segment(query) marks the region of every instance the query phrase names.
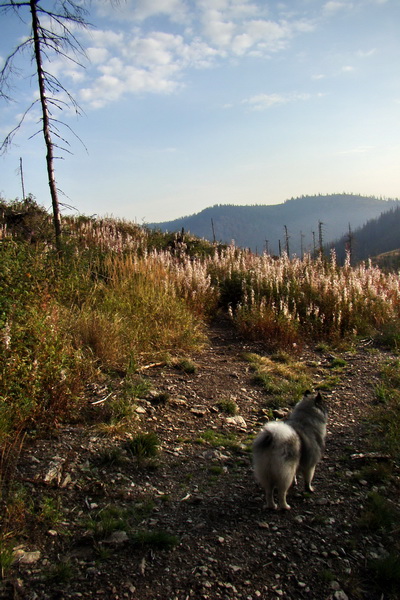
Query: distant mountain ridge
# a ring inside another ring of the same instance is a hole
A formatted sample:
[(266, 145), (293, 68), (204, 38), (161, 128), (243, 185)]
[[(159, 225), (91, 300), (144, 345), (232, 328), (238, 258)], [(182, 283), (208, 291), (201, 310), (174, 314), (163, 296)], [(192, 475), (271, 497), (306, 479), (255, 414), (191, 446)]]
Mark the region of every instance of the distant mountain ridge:
[(278, 254), (280, 245), (283, 250), (288, 242), (290, 254), (300, 255), (301, 251), (312, 251), (321, 231), (324, 245), (337, 241), (347, 232), (350, 226), (353, 231), (385, 212), (400, 206), (400, 199), (385, 199), (349, 194), (333, 194), (328, 195), (305, 196), (290, 199), (281, 204), (269, 205), (215, 205), (195, 214), (166, 222), (148, 224), (148, 227), (172, 232), (184, 230), (206, 240), (230, 243), (233, 239), (237, 246), (249, 248), (260, 253), (267, 249), (272, 254)]

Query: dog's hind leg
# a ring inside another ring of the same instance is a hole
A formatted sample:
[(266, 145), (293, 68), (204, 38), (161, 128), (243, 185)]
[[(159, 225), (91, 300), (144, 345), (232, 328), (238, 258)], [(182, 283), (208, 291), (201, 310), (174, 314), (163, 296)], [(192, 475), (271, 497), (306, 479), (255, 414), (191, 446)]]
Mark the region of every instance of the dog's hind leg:
[(314, 466), (306, 468), (303, 471), (305, 486), (305, 491), (310, 492), (314, 492), (314, 488), (311, 485), (312, 480), (314, 476), (315, 468), (315, 464)]
[(277, 509), (277, 505), (274, 500), (274, 487), (270, 485), (266, 485), (265, 487), (265, 491), (266, 503), (268, 509), (272, 509), (275, 510)]
[(281, 488), (282, 489), (278, 489), (278, 500), (279, 508), (285, 510), (289, 510), (291, 509), (290, 505), (286, 502), (287, 489)]

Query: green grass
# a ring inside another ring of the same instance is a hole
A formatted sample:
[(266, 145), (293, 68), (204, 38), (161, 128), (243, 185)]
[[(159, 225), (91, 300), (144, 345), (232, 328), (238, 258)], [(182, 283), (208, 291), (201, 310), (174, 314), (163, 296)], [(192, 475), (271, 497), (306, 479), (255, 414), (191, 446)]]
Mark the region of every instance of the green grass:
[(292, 405), (300, 399), (306, 390), (313, 387), (311, 373), (306, 365), (285, 353), (274, 354), (270, 357), (250, 353), (245, 356), (249, 362), (254, 372), (253, 380), (255, 384), (260, 385), (265, 393), (268, 397), (267, 405), (271, 408), (278, 408), (284, 406)]
[(386, 499), (376, 492), (371, 492), (368, 497), (366, 506), (361, 515), (359, 521), (359, 526), (363, 529), (373, 532), (384, 531), (390, 531), (399, 521), (400, 515)]
[(387, 556), (369, 561), (368, 567), (370, 573), (382, 595), (392, 600), (397, 600), (400, 587), (400, 554), (395, 552), (390, 552)]
[(347, 365), (347, 361), (344, 359), (340, 357), (334, 357), (331, 361), (330, 365), (329, 365), (331, 369), (334, 369), (342, 371)]
[(172, 361), (172, 366), (177, 369), (187, 374), (196, 374), (198, 370), (198, 368), (196, 364), (190, 359), (184, 358), (179, 358)]
[(115, 446), (110, 448), (107, 448), (99, 452), (94, 462), (98, 466), (102, 467), (111, 466), (120, 466), (126, 463), (127, 458), (120, 447)]
[(14, 553), (13, 549), (15, 545), (15, 540), (8, 538), (4, 538), (0, 533), (0, 569), (1, 579), (4, 579), (7, 575), (14, 561)]
[(171, 550), (179, 544), (179, 537), (162, 530), (156, 531), (148, 531), (144, 530), (136, 533), (132, 536), (132, 543), (137, 546), (154, 550), (163, 550), (167, 551)]
[(45, 578), (48, 583), (65, 584), (72, 580), (75, 574), (75, 571), (70, 561), (61, 561), (52, 566), (46, 573)]
[(320, 381), (318, 383), (318, 390), (323, 391), (331, 391), (333, 390), (340, 384), (341, 380), (340, 376), (335, 374), (336, 375), (329, 375), (325, 377)]
[(197, 438), (197, 442), (201, 444), (208, 444), (216, 448), (222, 447), (238, 451), (242, 451), (242, 447), (239, 440), (237, 435), (232, 432), (221, 432), (214, 430), (210, 429), (205, 431), (200, 434), (199, 438)]
[(237, 406), (236, 402), (230, 399), (223, 399), (217, 403), (218, 408), (224, 413), (231, 416), (237, 415), (239, 411), (238, 404)]
[(87, 522), (87, 528), (96, 540), (102, 540), (107, 538), (116, 531), (127, 531), (129, 528), (129, 512), (116, 506), (108, 506), (100, 511)]
[(156, 434), (152, 432), (148, 433), (140, 433), (135, 436), (131, 439), (126, 442), (126, 447), (128, 451), (133, 456), (140, 459), (148, 458), (152, 458), (158, 455), (159, 449), (159, 440)]

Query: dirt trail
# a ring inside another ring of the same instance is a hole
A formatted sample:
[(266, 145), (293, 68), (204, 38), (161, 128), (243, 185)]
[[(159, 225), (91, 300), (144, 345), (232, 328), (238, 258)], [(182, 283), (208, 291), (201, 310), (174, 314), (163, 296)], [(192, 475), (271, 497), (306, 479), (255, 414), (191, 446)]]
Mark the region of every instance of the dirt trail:
[[(169, 367), (151, 367), (145, 373), (156, 393), (167, 393), (169, 398), (164, 404), (156, 394), (138, 402), (138, 413), (143, 431), (155, 431), (161, 443), (161, 452), (155, 461), (139, 462), (125, 453), (122, 441), (106, 439), (94, 430), (79, 426), (62, 428), (56, 436), (36, 440), (22, 455), (16, 477), (27, 491), (33, 505), (44, 512), (42, 528), (35, 526), (33, 541), (20, 544), (19, 561), (12, 570), (12, 581), (0, 589), (0, 598), (39, 600), (88, 598), (110, 600), (208, 600), (303, 599), (373, 599), (382, 597), (372, 587), (366, 567), (368, 560), (390, 550), (391, 537), (359, 530), (358, 521), (373, 483), (356, 476), (364, 461), (351, 456), (366, 451), (363, 418), (373, 404), (380, 363), (386, 358), (383, 353), (361, 346), (356, 353), (344, 353), (346, 367), (335, 390), (327, 395), (330, 407), (326, 455), (316, 471), (314, 496), (305, 498), (300, 487), (289, 491), (291, 512), (266, 512), (262, 491), (253, 480), (248, 442), (266, 420), (266, 396), (254, 382), (244, 351), (264, 352), (261, 347), (241, 340), (225, 321), (214, 325), (209, 332), (210, 345), (194, 359), (199, 369), (192, 375)], [(331, 358), (306, 349), (301, 358), (313, 367), (316, 382), (325, 375)], [(102, 537), (95, 528), (110, 508), (121, 522)], [(233, 419), (217, 406), (221, 399), (233, 399), (240, 409)], [(398, 500), (399, 495), (393, 484), (380, 492)], [(58, 510), (57, 517), (43, 510), (43, 503)], [(173, 549), (159, 549), (159, 545), (170, 543)], [(203, 432), (209, 443), (198, 443)], [(93, 416), (102, 405), (92, 406)], [(147, 533), (138, 540), (137, 531)]]

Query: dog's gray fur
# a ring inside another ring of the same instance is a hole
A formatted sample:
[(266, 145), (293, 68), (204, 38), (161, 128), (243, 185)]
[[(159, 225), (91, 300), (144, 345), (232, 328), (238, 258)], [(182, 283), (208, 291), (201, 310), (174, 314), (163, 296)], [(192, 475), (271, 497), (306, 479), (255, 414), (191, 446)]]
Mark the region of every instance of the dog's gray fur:
[(276, 509), (277, 505), (274, 500), (274, 490), (277, 489), (278, 504), (281, 509), (291, 509), (286, 500), (286, 494), (296, 477), (298, 471), (303, 474), (306, 491), (314, 491), (311, 485), (316, 465), (321, 459), (325, 444), (327, 417), (328, 412), (326, 404), (320, 393), (312, 394), (307, 391), (285, 421), (276, 421), (267, 423), (255, 439), (253, 446), (253, 461), (255, 477), (265, 490), (267, 507)]

